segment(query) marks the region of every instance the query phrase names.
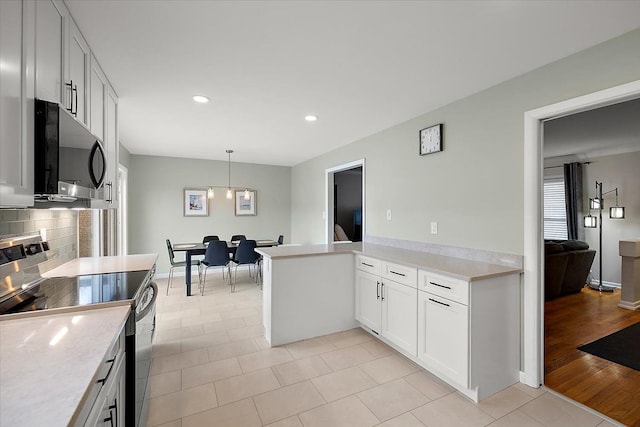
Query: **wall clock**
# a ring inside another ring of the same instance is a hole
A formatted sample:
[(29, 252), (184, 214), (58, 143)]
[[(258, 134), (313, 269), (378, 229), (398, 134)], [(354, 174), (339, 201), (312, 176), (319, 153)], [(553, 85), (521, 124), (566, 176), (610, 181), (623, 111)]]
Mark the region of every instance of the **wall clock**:
[(420, 155), (424, 155), (442, 151), (443, 147), (443, 131), (443, 124), (438, 124), (423, 129), (419, 131)]

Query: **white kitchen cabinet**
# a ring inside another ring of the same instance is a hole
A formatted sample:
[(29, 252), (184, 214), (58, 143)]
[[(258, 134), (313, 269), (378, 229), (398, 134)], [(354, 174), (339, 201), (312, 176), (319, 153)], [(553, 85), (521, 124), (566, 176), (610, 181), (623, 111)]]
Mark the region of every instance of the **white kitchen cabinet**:
[(98, 62), (94, 55), (91, 55), (90, 76), (90, 131), (104, 143), (105, 115), (105, 104), (107, 88), (108, 84), (107, 79)]
[(356, 284), (355, 293), (355, 300), (356, 304), (355, 311), (355, 319), (368, 327), (372, 330), (377, 333), (381, 332), (382, 317), (380, 293), (381, 284), (380, 277), (364, 271), (356, 270), (355, 273)]
[(417, 345), (417, 289), (388, 279), (383, 279), (381, 287), (382, 311), (382, 320), (381, 335), (407, 353), (415, 356)]
[(107, 168), (105, 182), (105, 201), (112, 207), (117, 207), (117, 190), (118, 186), (117, 182), (118, 176), (119, 151), (118, 134), (118, 99), (116, 93), (109, 84), (106, 91), (105, 116), (105, 139), (104, 139), (107, 158)]
[(126, 374), (126, 353), (124, 349), (124, 332), (122, 332), (100, 367), (99, 379), (90, 389), (88, 401), (85, 402), (75, 425), (87, 427), (120, 426), (125, 426)]
[(425, 292), (419, 291), (418, 296), (418, 358), (430, 368), (443, 373), (463, 387), (468, 387), (468, 362), (469, 358), (468, 345), (468, 307), (442, 297)]
[(73, 19), (69, 19), (68, 58), (68, 64), (64, 90), (65, 97), (65, 104), (77, 120), (89, 127), (89, 89), (91, 58), (91, 52), (89, 46), (85, 40)]
[(440, 274), (420, 270), (418, 274), (418, 360), (422, 366), (456, 386), (465, 394), (476, 401), (480, 400), (519, 381), (520, 359), (520, 279), (517, 273), (481, 279), (470, 282)]
[(33, 114), (33, 106), (27, 102), (28, 97), (33, 98), (33, 81), (28, 79), (33, 76), (33, 68), (34, 62), (33, 49), (29, 49), (34, 41), (33, 29), (35, 17), (35, 4), (19, 1), (0, 1), (0, 62), (2, 69), (0, 76), (0, 207), (27, 207), (33, 205), (33, 131), (27, 127), (29, 113)]
[(37, 98), (48, 101), (63, 104), (62, 94), (64, 66), (63, 58), (66, 54), (65, 46), (67, 10), (62, 1), (58, 0), (40, 0), (36, 3), (36, 24), (35, 29), (36, 33), (35, 44), (36, 67), (35, 72), (35, 94)]
[(415, 357), (417, 346), (417, 291), (416, 287), (417, 273), (415, 268), (409, 267), (364, 256), (358, 255), (356, 261), (356, 298), (355, 317), (362, 324), (407, 354)]

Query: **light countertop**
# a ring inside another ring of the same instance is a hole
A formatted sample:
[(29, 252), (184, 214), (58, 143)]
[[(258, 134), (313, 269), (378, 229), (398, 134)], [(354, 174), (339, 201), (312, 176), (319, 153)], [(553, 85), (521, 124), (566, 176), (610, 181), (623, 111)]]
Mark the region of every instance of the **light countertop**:
[(47, 278), (58, 277), (69, 277), (81, 275), (86, 275), (117, 272), (147, 270), (151, 269), (156, 262), (159, 254), (144, 254), (117, 256), (89, 257), (74, 259), (60, 266), (42, 274), (42, 276)]
[(129, 305), (96, 309), (44, 316), (37, 316), (0, 322), (0, 426), (66, 426), (80, 407), (108, 350), (120, 333), (131, 310)]
[(342, 243), (338, 244), (327, 244), (277, 247), (256, 249), (257, 252), (274, 260), (287, 258), (338, 254), (350, 252), (418, 268), (432, 272), (446, 275), (467, 281), (473, 281), (522, 272), (522, 268), (476, 261), (466, 259), (380, 245), (365, 243)]

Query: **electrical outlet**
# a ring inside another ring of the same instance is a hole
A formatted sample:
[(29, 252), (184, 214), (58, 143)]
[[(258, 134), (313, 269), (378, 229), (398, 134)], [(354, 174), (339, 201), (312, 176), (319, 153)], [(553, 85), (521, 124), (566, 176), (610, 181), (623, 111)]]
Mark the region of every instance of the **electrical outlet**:
[(392, 210), (390, 209), (389, 208), (386, 212), (386, 218), (387, 220), (391, 220), (392, 218)]
[(436, 221), (430, 223), (430, 228), (431, 234), (437, 235), (438, 233), (438, 225)]
[(326, 218), (326, 212), (324, 211), (323, 210), (322, 215), (323, 220), (327, 219)]

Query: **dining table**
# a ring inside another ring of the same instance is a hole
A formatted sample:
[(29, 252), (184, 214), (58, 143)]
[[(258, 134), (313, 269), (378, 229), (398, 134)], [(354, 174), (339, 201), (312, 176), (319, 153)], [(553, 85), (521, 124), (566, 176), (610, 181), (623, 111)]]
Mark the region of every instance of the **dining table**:
[[(193, 256), (201, 255), (205, 254), (208, 243), (196, 242), (198, 243), (190, 242), (185, 243), (177, 243), (173, 244), (173, 252), (184, 252), (186, 264), (185, 269), (186, 296), (191, 296), (191, 261)], [(256, 247), (269, 247), (278, 246), (278, 242), (271, 239), (264, 239), (262, 240), (256, 240)], [(240, 241), (228, 241), (227, 246), (230, 253), (235, 253)]]

